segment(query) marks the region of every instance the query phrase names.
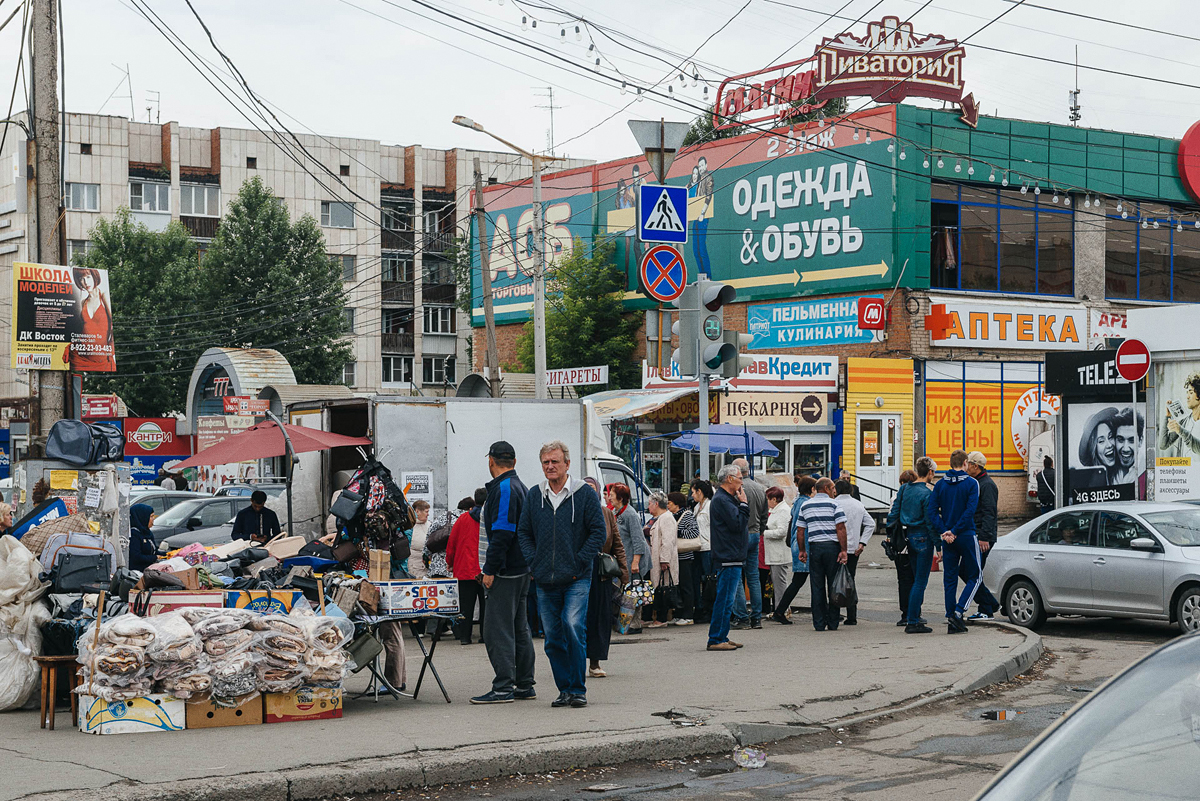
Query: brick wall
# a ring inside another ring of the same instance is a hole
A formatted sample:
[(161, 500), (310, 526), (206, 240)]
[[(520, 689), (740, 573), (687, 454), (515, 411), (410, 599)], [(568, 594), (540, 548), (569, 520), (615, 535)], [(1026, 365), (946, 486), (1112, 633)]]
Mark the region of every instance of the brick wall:
[(991, 473), (999, 491), (998, 504), (998, 517), (1005, 518), (1030, 519), (1040, 512), (1040, 507), (1035, 503), (1030, 503), (1027, 499), (1028, 478), (1023, 474), (1016, 475)]

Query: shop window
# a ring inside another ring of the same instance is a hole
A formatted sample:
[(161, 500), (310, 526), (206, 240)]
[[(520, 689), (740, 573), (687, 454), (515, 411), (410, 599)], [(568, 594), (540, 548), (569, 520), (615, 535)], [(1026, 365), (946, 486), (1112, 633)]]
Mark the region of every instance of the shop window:
[(786, 439), (771, 439), (767, 441), (779, 451), (778, 455), (773, 457), (764, 455), (756, 457), (755, 466), (756, 471), (760, 471), (770, 474), (787, 474), (787, 456), (790, 442)]
[(1070, 296), (1073, 292), (1073, 212), (1031, 193), (1023, 195), (1018, 191), (934, 183), (931, 198), (931, 287), (936, 288)]
[(804, 475), (816, 474), (821, 475), (829, 475), (829, 446), (824, 444), (808, 443), (798, 443), (793, 446), (793, 473)]
[(1137, 299), (1151, 301), (1200, 302), (1200, 229), (1195, 218), (1195, 213), (1158, 204), (1122, 203), (1119, 212), (1112, 206), (1106, 227), (1106, 296), (1112, 299)]

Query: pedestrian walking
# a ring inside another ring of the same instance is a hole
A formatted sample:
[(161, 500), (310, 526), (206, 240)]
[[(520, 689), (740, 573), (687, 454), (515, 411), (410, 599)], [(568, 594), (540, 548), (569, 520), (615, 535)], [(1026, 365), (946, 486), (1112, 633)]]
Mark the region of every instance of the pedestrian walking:
[(673, 607), (672, 596), (678, 593), (679, 569), (677, 546), (678, 524), (669, 507), (669, 501), (666, 495), (660, 492), (654, 492), (649, 499), (648, 510), (654, 518), (650, 531), (650, 579), (655, 591), (654, 607), (651, 620), (645, 624), (644, 628), (659, 628), (668, 625), (670, 612)]
[[(587, 612), (587, 655), (589, 662), (588, 677), (603, 678), (608, 676), (599, 663), (608, 659), (614, 616), (614, 597), (629, 580), (629, 573), (625, 553), (615, 517), (611, 509), (602, 505), (602, 512), (605, 520), (606, 538), (599, 554), (610, 554), (620, 568), (620, 576), (615, 579), (601, 574), (602, 559), (598, 553), (594, 563)], [(600, 497), (602, 492), (599, 482), (593, 477), (583, 479)]]
[(693, 625), (697, 595), (696, 591), (698, 568), (697, 550), (700, 544), (699, 531), (694, 512), (689, 506), (686, 496), (680, 492), (668, 493), (667, 500), (668, 509), (676, 519), (677, 529), (676, 550), (678, 562), (678, 583), (681, 605), (675, 612), (673, 624), (681, 626)]
[(802, 505), (814, 495), (816, 480), (809, 476), (803, 476), (797, 474), (794, 478), (798, 493), (796, 500), (791, 509), (788, 538), (792, 559), (792, 575), (791, 580), (781, 598), (777, 598), (775, 612), (771, 618), (784, 625), (791, 625), (792, 621), (787, 616), (792, 602), (809, 577), (808, 563), (800, 555), (807, 551), (803, 538), (803, 532), (797, 533), (797, 521)]
[[(875, 531), (875, 521), (858, 498), (853, 493), (853, 486), (849, 480), (843, 478), (835, 483), (835, 501), (846, 516), (847, 542), (847, 567), (852, 576), (856, 577), (856, 570), (860, 557)], [(857, 625), (857, 602), (846, 608), (845, 625)]]
[[(974, 516), (979, 497), (979, 486), (975, 479), (963, 470), (968, 454), (959, 448), (950, 455), (950, 468), (934, 488), (929, 503), (929, 520), (934, 532), (939, 532), (943, 555), (942, 566), (948, 634), (964, 633), (968, 630), (963, 617), (981, 583), (979, 548), (975, 530)], [(966, 584), (956, 602), (955, 597), (960, 576)]]
[(487, 495), (486, 488), (477, 488), (471, 499), (471, 506), (454, 523), (447, 546), (446, 555), (452, 574), (458, 581), (460, 608), (459, 619), (455, 627), (455, 633), (461, 644), (469, 646), (472, 642), (472, 635), (476, 606), (479, 611), (479, 627), (482, 636), (486, 606), (485, 590), (481, 582), (481, 569), (479, 559), (480, 517)]
[(559, 693), (551, 706), (581, 708), (586, 706), (586, 620), (593, 565), (607, 534), (599, 497), (584, 482), (569, 475), (570, 457), (568, 446), (557, 439), (543, 445), (539, 453), (544, 479), (528, 491), (517, 529), (520, 545), (536, 584), (538, 609), (544, 633), (544, 647)]
[(759, 544), (762, 532), (766, 525), (769, 512), (766, 501), (765, 487), (750, 477), (749, 462), (744, 458), (737, 458), (731, 464), (739, 469), (743, 488), (747, 498), (749, 512), (747, 553), (743, 566), (743, 577), (749, 602), (748, 610), (745, 597), (735, 601), (734, 614), (735, 620), (732, 629), (761, 629), (762, 601), (762, 590), (759, 572)]
[(925, 591), (928, 583), (936, 541), (929, 520), (929, 504), (936, 475), (937, 465), (930, 457), (924, 456), (917, 459), (914, 471), (904, 471), (911, 476), (901, 475), (901, 485), (889, 514), (888, 526), (898, 525), (901, 543), (893, 542), (893, 548), (903, 545), (903, 553), (898, 553), (896, 560), (900, 593), (901, 621), (896, 625), (904, 625), (906, 634), (919, 634), (932, 632), (921, 614)]
[(710, 507), (710, 531), (713, 568), (719, 571), (707, 646), (708, 651), (733, 651), (743, 646), (728, 639), (731, 615), (736, 593), (739, 589), (747, 553), (749, 509), (740, 471), (735, 465), (726, 465), (719, 470), (717, 476), (718, 487), (714, 493)]
[[(694, 622), (699, 623), (708, 623), (711, 619), (711, 599), (706, 597), (705, 587), (709, 577), (714, 575), (711, 556), (710, 513), (711, 500), (713, 496), (713, 486), (708, 480), (695, 479), (690, 487), (693, 504), (692, 509), (697, 528), (700, 546), (696, 554), (693, 579), (693, 594), (695, 606)], [(715, 591), (715, 576), (711, 581)]]
[(770, 487), (765, 493), (769, 510), (768, 522), (763, 534), (765, 561), (769, 567), (771, 583), (775, 592), (775, 603), (772, 618), (778, 621), (782, 617), (789, 625), (791, 621), (786, 618), (787, 607), (783, 604), (786, 592), (792, 582), (792, 555), (789, 539), (791, 525), (791, 506), (786, 502), (783, 490), (778, 487)]
[(808, 560), (811, 577), (810, 589), (813, 625), (816, 631), (836, 631), (840, 621), (840, 609), (829, 602), (838, 565), (846, 565), (848, 537), (845, 514), (834, 500), (836, 492), (834, 482), (826, 476), (816, 481), (814, 496), (803, 504), (796, 520), (796, 537), (806, 537), (806, 550), (801, 552), (801, 560)]
[(905, 487), (917, 480), (916, 471), (907, 468), (899, 474), (899, 487), (895, 496), (886, 521), (885, 553), (895, 566), (897, 577), (900, 618), (896, 625), (900, 627), (908, 626), (907, 607), (913, 584), (913, 572), (911, 556), (903, 533), (904, 527), (897, 522), (901, 499)]
[(978, 607), (976, 614), (971, 615), (968, 620), (982, 621), (993, 620), (1000, 608), (1000, 603), (983, 582), (982, 575), (991, 548), (997, 540), (998, 497), (999, 493), (998, 487), (985, 468), (987, 461), (986, 457), (982, 452), (974, 451), (967, 454), (966, 471), (979, 484), (979, 501), (975, 514), (975, 524), (980, 556), (980, 583), (975, 597)]
[(630, 505), (631, 494), (628, 486), (622, 483), (614, 483), (609, 488), (609, 503), (616, 519), (624, 550), (628, 561), (631, 578), (645, 578), (649, 573), (649, 544), (644, 535), (642, 522), (636, 509)]
[(1053, 510), (1056, 506), (1055, 483), (1055, 471), (1052, 458), (1048, 455), (1043, 458), (1043, 468), (1037, 475), (1036, 484), (1037, 499), (1040, 506), (1040, 512), (1044, 514)]
[(516, 451), (507, 441), (496, 441), (490, 447), (488, 453), (488, 469), (493, 479), (486, 485), (486, 499), (480, 519), (488, 541), (481, 581), (487, 592), (488, 613), (483, 617), (483, 638), (494, 675), (491, 691), (471, 699), (472, 704), (505, 703), (536, 698), (534, 671), (535, 659), (528, 618), (527, 602), (530, 580), (530, 570), (517, 536), (517, 529), (528, 492), (515, 471)]

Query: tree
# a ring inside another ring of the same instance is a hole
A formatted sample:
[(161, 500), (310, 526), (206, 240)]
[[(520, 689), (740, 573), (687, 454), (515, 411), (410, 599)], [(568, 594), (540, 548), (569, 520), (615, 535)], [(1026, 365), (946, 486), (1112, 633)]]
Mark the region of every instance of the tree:
[(275, 348), (288, 358), (299, 383), (340, 383), (343, 368), (353, 352), (344, 338), (347, 332), (341, 264), (327, 255), (324, 238), (315, 220), (307, 214), (292, 223), (286, 206), (278, 201), (257, 176), (244, 184), (228, 207), (202, 263), (204, 305), (217, 315), (210, 326), (211, 346)]
[(173, 222), (161, 233), (134, 222), (128, 208), (119, 208), (112, 219), (100, 219), (88, 234), (92, 243), (85, 255), (76, 255), (75, 265), (108, 270), (109, 285), (116, 349), (117, 373), (87, 373), (84, 380), (85, 391), (118, 394), (137, 415), (160, 416), (185, 410), (187, 388), (192, 368), (206, 344), (203, 334), (207, 323), (200, 298), (197, 246), (181, 223)]
[(688, 147), (735, 136), (745, 132), (744, 126), (736, 126), (720, 130), (716, 129), (713, 123), (713, 118), (715, 111), (715, 105), (707, 111), (696, 118), (684, 138), (682, 146)]

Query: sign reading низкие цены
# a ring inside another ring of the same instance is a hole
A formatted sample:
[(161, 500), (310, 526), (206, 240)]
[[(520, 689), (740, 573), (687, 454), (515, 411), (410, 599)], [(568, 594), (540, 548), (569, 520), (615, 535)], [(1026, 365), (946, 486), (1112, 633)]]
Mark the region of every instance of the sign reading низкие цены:
[(750, 306), (747, 311), (748, 333), (754, 337), (749, 346), (750, 350), (842, 344), (871, 343), (874, 339), (872, 331), (858, 328), (858, 296), (820, 300)]

